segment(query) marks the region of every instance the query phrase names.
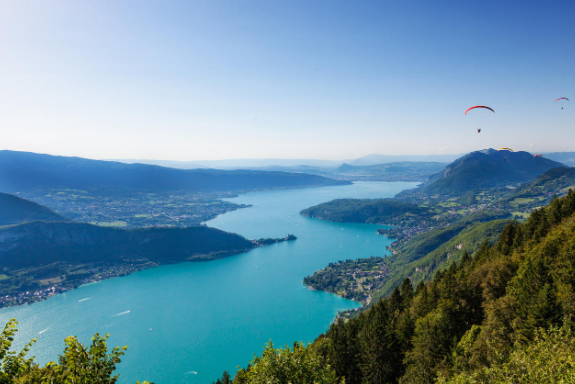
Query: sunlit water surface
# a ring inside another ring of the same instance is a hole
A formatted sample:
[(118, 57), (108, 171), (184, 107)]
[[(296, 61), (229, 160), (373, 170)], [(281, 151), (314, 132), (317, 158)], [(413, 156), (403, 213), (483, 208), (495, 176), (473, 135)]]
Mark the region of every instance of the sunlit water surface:
[(398, 182), (358, 182), (353, 185), (250, 193), (228, 200), (254, 206), (225, 214), (209, 222), (209, 226), (240, 234), (248, 238), (285, 237), (288, 233), (297, 235), (297, 240), (255, 249), (247, 253), (209, 262), (195, 262), (163, 266), (85, 286), (32, 305), (0, 310), (0, 322), (15, 318), (20, 322), (16, 346), (20, 347), (32, 338), (39, 338), (31, 352), (41, 364), (55, 359), (64, 347), (64, 337), (76, 334), (83, 343), (87, 342), (94, 333), (111, 333), (109, 346), (128, 345), (129, 349), (120, 365), (121, 383), (133, 383), (137, 380), (148, 380), (157, 383), (211, 383), (225, 370), (234, 371), (238, 365), (245, 366), (254, 353), (260, 353), (264, 344), (271, 339), (276, 345), (311, 340), (327, 329), (338, 311), (358, 307), (357, 303), (326, 293), (306, 289), (301, 282), (304, 277), (334, 261), (386, 254), (385, 247), (391, 243), (387, 238), (376, 234), (377, 225), (331, 223), (299, 216), (302, 209), (337, 198), (390, 198), (402, 190), (415, 187), (416, 183)]

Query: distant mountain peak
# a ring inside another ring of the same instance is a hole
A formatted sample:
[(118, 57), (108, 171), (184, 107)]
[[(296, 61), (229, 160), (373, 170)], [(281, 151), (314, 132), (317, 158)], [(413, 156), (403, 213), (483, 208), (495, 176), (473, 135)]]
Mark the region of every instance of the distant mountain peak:
[[(498, 151), (492, 148), (487, 148), (489, 149), (484, 149), (476, 152), (488, 155), (498, 152)], [(473, 151), (472, 153), (474, 153)]]
[(436, 194), (457, 194), (476, 189), (486, 189), (522, 183), (530, 182), (549, 170), (558, 167), (565, 167), (561, 163), (542, 157), (535, 157), (528, 152), (522, 151), (515, 152), (495, 150), (491, 148), (470, 152), (449, 164), (444, 170), (429, 177), (421, 191)]

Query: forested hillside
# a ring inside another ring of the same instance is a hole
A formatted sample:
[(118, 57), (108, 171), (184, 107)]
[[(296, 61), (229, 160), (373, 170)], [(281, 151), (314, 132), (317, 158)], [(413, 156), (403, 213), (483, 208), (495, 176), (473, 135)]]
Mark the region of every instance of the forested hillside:
[(102, 262), (114, 262), (133, 259), (147, 259), (160, 262), (172, 262), (188, 260), (196, 257), (209, 258), (221, 254), (239, 253), (254, 247), (253, 243), (241, 236), (205, 226), (181, 228), (150, 228), (125, 230), (80, 223), (48, 222), (34, 222), (0, 228), (0, 268), (5, 267), (15, 269), (42, 266), (56, 262), (79, 263)]
[(335, 222), (372, 223), (387, 224), (396, 224), (402, 221), (416, 218), (420, 220), (430, 215), (428, 209), (424, 208), (412, 203), (390, 199), (338, 199), (332, 201), (308, 208), (300, 212), (304, 216)]
[[(414, 287), (409, 279), (405, 279), (392, 293), (355, 319), (335, 324), (310, 346), (295, 345), (296, 352), (274, 350), (268, 346), (263, 356), (252, 360), (249, 367), (238, 372), (233, 384), (260, 382), (261, 378), (273, 382), (279, 375), (278, 364), (291, 361), (297, 356), (302, 362), (319, 367), (306, 376), (309, 382), (334, 383), (343, 378), (346, 384), (373, 383), (540, 383), (573, 382), (575, 378), (575, 343), (571, 329), (575, 309), (575, 194), (570, 191), (566, 197), (554, 199), (548, 207), (535, 210), (524, 224), (509, 222), (495, 243), (485, 242), (472, 256), (465, 252), (459, 262), (453, 262), (445, 270), (437, 272), (431, 282), (420, 282)], [(289, 382), (291, 377), (284, 376), (285, 380), (276, 382)]]
[(46, 207), (10, 194), (0, 193), (0, 226), (15, 224), (37, 220), (52, 221), (66, 221), (67, 219)]
[(497, 239), (508, 221), (504, 219), (511, 217), (508, 213), (489, 210), (485, 210), (465, 217), (445, 228), (436, 229), (414, 236), (407, 241), (401, 242), (393, 248), (394, 254), (386, 258), (386, 263), (390, 269), (390, 273), (376, 296), (386, 296), (390, 294), (394, 287), (402, 282), (405, 278), (409, 278), (413, 283), (430, 279), (438, 269), (443, 268), (451, 262), (459, 262), (465, 252), (472, 253), (479, 249), (482, 243), (487, 240), (491, 242)]

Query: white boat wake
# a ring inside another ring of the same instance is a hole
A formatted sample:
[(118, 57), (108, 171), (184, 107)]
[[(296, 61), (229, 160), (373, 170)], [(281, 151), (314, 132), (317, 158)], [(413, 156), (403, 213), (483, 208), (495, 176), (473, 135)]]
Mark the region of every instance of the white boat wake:
[(129, 310), (121, 313), (119, 313), (118, 314), (111, 316), (114, 317), (123, 315), (128, 314), (132, 311)]
[(190, 371), (190, 372), (185, 373), (185, 375), (189, 374), (193, 374), (197, 375), (198, 373), (194, 371)]
[(91, 299), (91, 297), (87, 298), (85, 298), (78, 301), (79, 302), (81, 302)]
[(39, 334), (39, 335), (47, 331), (49, 328), (47, 328), (43, 330), (37, 333)]

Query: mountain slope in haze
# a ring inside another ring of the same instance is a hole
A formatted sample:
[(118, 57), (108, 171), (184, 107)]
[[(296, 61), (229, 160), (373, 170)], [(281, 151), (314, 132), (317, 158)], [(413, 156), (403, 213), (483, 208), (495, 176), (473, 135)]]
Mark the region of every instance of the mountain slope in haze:
[(383, 164), (357, 166), (346, 163), (329, 161), (316, 161), (301, 159), (286, 160), (278, 159), (276, 165), (264, 165), (275, 161), (272, 158), (260, 161), (246, 161), (239, 159), (236, 164), (233, 160), (206, 163), (146, 160), (139, 161), (135, 160), (119, 160), (120, 162), (129, 164), (138, 163), (163, 166), (182, 169), (207, 168), (205, 164), (213, 164), (211, 168), (222, 169), (236, 169), (262, 171), (272, 171), (298, 173), (321, 176), (338, 180), (399, 181), (423, 181), (430, 175), (443, 169), (447, 163), (409, 161), (397, 162), (390, 162)]
[(372, 154), (350, 161), (346, 162), (354, 166), (360, 166), (373, 165), (397, 162), (431, 162), (450, 163), (462, 156), (461, 154), (441, 155), (388, 155)]
[(340, 180), (360, 181), (421, 181), (425, 180), (431, 175), (441, 170), (445, 167), (446, 163), (425, 162), (412, 162), (407, 161), (363, 166), (356, 166), (346, 163), (342, 164), (338, 167), (315, 167), (302, 165), (293, 167), (275, 166), (255, 168), (249, 168), (254, 170), (277, 171), (281, 171), (312, 174)]
[(446, 165), (445, 163), (433, 162), (417, 162), (406, 161), (402, 162), (395, 162), (383, 164), (360, 166), (353, 165), (345, 163), (338, 167), (333, 174), (340, 175), (361, 177), (364, 176), (386, 176), (389, 178), (396, 177), (404, 179), (419, 179), (421, 181), (426, 179), (431, 175), (444, 169)]
[(161, 160), (141, 159), (109, 159), (109, 161), (115, 161), (128, 164), (132, 164), (136, 163), (162, 166), (166, 167), (184, 169), (210, 168), (215, 169), (225, 169), (229, 170), (240, 169), (263, 169), (267, 167), (286, 167), (290, 168), (303, 166), (316, 168), (323, 167), (336, 167), (342, 164), (343, 161), (322, 160), (312, 159), (234, 159), (212, 160), (184, 161)]
[(566, 167), (562, 164), (545, 158), (535, 157), (527, 152), (498, 151), (493, 149), (472, 152), (462, 157), (446, 167), (446, 170), (431, 176), (417, 193), (438, 194), (459, 194), (470, 190), (487, 189), (505, 186), (516, 183), (524, 183), (532, 181), (536, 178), (550, 169), (558, 167)]
[(328, 168), (335, 168), (345, 163), (355, 166), (377, 165), (380, 164), (398, 162), (437, 162), (448, 163), (452, 162), (461, 156), (461, 154), (449, 155), (387, 155), (371, 154), (357, 159), (335, 160), (307, 159), (234, 159), (212, 160), (182, 161), (143, 159), (109, 159), (109, 161), (115, 161), (128, 164), (132, 164), (136, 163), (162, 166), (183, 169), (207, 168), (220, 169), (263, 169), (267, 167), (279, 167), (294, 168), (301, 167)]
[(69, 220), (46, 207), (10, 194), (0, 193), (0, 226), (15, 224), (39, 220), (48, 221), (66, 221)]
[(196, 192), (231, 191), (246, 191), (260, 189), (304, 187), (349, 184), (344, 181), (338, 181), (314, 175), (279, 172), (250, 171), (246, 170), (228, 171), (208, 169), (183, 170), (143, 164), (128, 164), (71, 157), (52, 156), (25, 152), (0, 151), (0, 190), (7, 192), (29, 191), (38, 188), (62, 189), (66, 188), (83, 190), (108, 189), (154, 192), (179, 191)]
[(575, 152), (555, 152), (553, 153), (545, 153), (544, 152), (543, 157), (562, 163), (567, 166), (571, 167), (575, 166)]

